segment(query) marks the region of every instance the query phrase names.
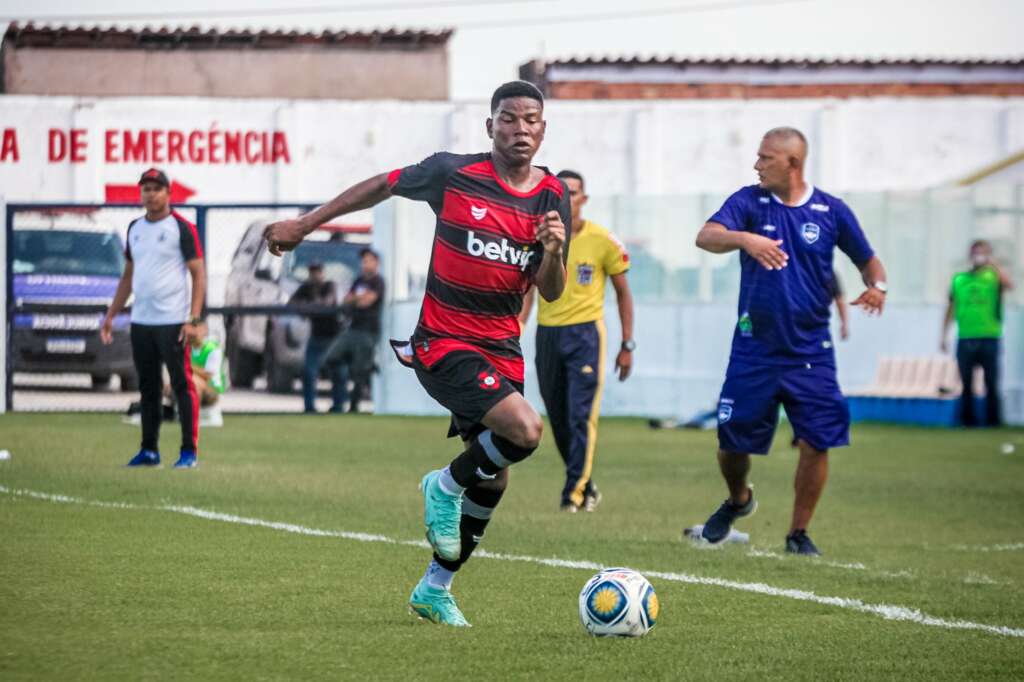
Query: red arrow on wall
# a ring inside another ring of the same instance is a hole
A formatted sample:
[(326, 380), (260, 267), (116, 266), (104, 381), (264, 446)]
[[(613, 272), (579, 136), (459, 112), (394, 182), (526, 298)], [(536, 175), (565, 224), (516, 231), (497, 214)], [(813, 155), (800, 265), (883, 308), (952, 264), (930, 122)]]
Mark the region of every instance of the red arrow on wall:
[[(105, 187), (105, 202), (137, 205), (141, 203), (138, 184), (117, 184), (107, 183)], [(172, 181), (170, 188), (170, 199), (172, 204), (186, 203), (189, 198), (195, 195), (197, 191), (176, 181)]]

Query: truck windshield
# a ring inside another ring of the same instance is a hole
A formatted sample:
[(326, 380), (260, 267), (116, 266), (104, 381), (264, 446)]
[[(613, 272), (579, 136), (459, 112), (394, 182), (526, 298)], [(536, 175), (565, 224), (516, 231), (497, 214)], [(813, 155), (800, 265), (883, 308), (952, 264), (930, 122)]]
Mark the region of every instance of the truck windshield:
[(113, 233), (54, 230), (14, 230), (13, 266), (15, 274), (54, 274), (119, 277), (123, 269), (124, 261), (120, 239)]

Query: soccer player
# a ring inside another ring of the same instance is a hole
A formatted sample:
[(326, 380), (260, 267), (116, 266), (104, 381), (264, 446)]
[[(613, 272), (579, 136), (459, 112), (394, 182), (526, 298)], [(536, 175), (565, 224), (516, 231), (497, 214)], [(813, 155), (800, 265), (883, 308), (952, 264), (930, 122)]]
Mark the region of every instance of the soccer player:
[(849, 443), (849, 412), (837, 381), (833, 344), (828, 327), (835, 246), (845, 253), (859, 269), (867, 289), (851, 304), (877, 315), (883, 311), (887, 289), (885, 270), (846, 203), (806, 182), (803, 173), (808, 147), (805, 137), (796, 129), (786, 127), (769, 130), (761, 142), (754, 167), (761, 182), (736, 191), (699, 231), (696, 246), (716, 254), (740, 250), (741, 278), (737, 320), (728, 368), (718, 407), (719, 465), (730, 495), (705, 524), (701, 537), (714, 544), (726, 538), (734, 521), (753, 513), (757, 505), (748, 482), (751, 454), (767, 455), (777, 425), (779, 404), (783, 404), (799, 444), (799, 459), (795, 479), (795, 499), (790, 527), (784, 544), (787, 552), (812, 555), (821, 554), (806, 532), (827, 480), (828, 450)]
[(433, 622), (457, 626), (469, 625), (450, 594), (452, 579), (479, 542), (508, 483), (508, 467), (527, 458), (538, 446), (542, 431), (541, 417), (522, 397), (524, 366), (519, 340), (519, 317), (524, 293), (534, 284), (546, 301), (560, 297), (565, 284), (566, 225), (572, 219), (566, 186), (546, 169), (531, 165), (545, 134), (543, 94), (532, 84), (515, 81), (501, 85), (493, 94), (486, 130), (493, 143), (491, 152), (463, 155), (440, 152), (417, 164), (365, 179), (306, 215), (269, 225), (264, 235), (273, 254), (294, 248), (319, 225), (340, 215), (370, 207), (394, 195), (427, 202), (437, 216), (431, 262), (418, 325), (409, 343), (392, 342), (399, 359), (412, 368), (426, 391), (453, 414), (449, 436), (460, 435), (466, 447), (446, 468), (427, 473), (422, 480), (426, 534), (434, 552), (433, 560), (410, 596), (410, 606), (418, 615)]
[[(557, 174), (566, 184), (570, 194), (572, 213), (572, 227), (568, 261), (566, 289), (557, 301), (539, 303), (536, 342), (536, 365), (538, 382), (558, 450), (565, 464), (566, 480), (561, 495), (561, 510), (570, 513), (595, 511), (603, 496), (591, 480), (605, 365), (604, 299), (606, 280), (610, 277), (615, 290), (622, 332), (615, 368), (622, 382), (629, 376), (636, 344), (633, 338), (633, 302), (626, 275), (630, 261), (626, 249), (606, 228), (582, 218), (581, 211), (587, 199), (583, 177), (575, 171), (564, 170)], [(525, 300), (520, 320), (524, 325), (529, 316), (534, 296), (532, 290)]]

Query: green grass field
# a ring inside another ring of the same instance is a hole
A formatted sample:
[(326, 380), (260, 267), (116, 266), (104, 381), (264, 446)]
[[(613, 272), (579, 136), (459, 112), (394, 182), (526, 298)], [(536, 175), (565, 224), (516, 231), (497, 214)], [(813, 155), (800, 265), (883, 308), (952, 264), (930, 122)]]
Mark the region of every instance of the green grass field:
[[(818, 560), (781, 554), (790, 511), (795, 453), (783, 445), (784, 429), (772, 457), (756, 460), (753, 476), (761, 507), (737, 528), (751, 533), (751, 545), (700, 550), (680, 540), (682, 526), (702, 522), (725, 495), (715, 467), (713, 432), (653, 431), (637, 420), (603, 421), (595, 479), (606, 497), (597, 513), (569, 516), (557, 511), (562, 468), (549, 438), (534, 457), (514, 469), (511, 486), (481, 548), (505, 557), (476, 557), (458, 576), (453, 589), (473, 627), (464, 631), (418, 622), (404, 606), (430, 555), (414, 542), (422, 538), (420, 475), (449, 461), (457, 446), (443, 438), (444, 420), (373, 417), (227, 417), (225, 428), (204, 430), (199, 470), (127, 470), (139, 434), (112, 415), (0, 415), (0, 445), (14, 455), (0, 464), (0, 668), (1, 679), (452, 679), (464, 674), (473, 679), (1022, 679), (1024, 669), (1024, 430), (962, 432), (855, 425), (854, 446), (833, 454), (830, 482), (810, 533), (826, 555)], [(591, 639), (577, 621), (577, 594), (594, 570), (541, 564), (530, 557), (626, 565), (648, 573), (680, 575), (651, 578), (662, 604), (658, 626), (638, 640)], [(367, 541), (201, 517), (198, 510), (322, 530), (377, 534), (400, 542)], [(855, 608), (855, 603), (903, 608), (896, 620)], [(177, 428), (164, 429), (165, 461), (177, 450)], [(1007, 627), (1001, 635), (972, 624)], [(1016, 455), (1001, 454), (1006, 442), (1016, 444)]]

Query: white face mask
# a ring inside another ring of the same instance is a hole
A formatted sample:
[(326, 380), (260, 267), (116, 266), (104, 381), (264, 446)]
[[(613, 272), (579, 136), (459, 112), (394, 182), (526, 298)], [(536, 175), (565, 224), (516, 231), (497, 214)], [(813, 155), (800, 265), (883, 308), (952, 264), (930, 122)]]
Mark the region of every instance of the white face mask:
[(971, 254), (971, 262), (974, 267), (980, 267), (988, 264), (990, 260), (989, 256), (984, 253), (976, 252)]

